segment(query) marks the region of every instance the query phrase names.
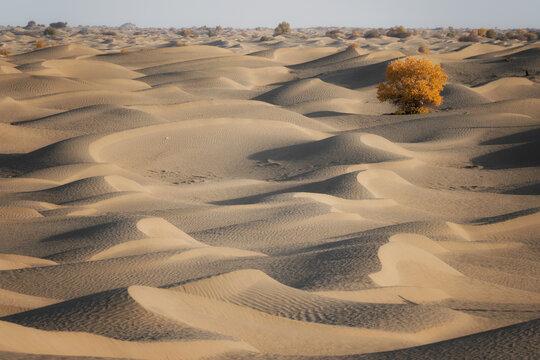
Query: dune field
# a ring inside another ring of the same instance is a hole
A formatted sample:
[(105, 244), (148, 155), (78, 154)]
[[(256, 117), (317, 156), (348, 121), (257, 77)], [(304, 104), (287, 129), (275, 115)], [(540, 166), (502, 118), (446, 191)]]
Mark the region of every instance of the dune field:
[[(0, 61), (0, 359), (520, 359), (540, 357), (540, 42), (484, 40), (476, 44), (416, 35), (406, 38), (329, 38), (315, 28), (259, 41), (265, 30), (226, 30), (214, 37), (179, 38), (168, 30), (117, 30), (116, 35), (103, 36), (98, 28), (64, 35), (55, 46), (32, 50), (35, 39), (17, 31), (0, 31), (0, 41), (14, 52)], [(425, 56), (449, 74), (442, 105), (431, 114), (393, 115), (394, 105), (377, 101), (376, 90), (390, 61), (407, 56)], [(431, 54), (418, 54), (420, 45), (427, 45)]]

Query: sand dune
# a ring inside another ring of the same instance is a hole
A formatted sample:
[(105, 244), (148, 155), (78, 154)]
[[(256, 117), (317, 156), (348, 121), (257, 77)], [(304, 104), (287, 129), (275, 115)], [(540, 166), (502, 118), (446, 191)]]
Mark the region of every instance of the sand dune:
[[(104, 35), (101, 28), (64, 28), (58, 45), (31, 51), (35, 39), (22, 30), (0, 29), (0, 40), (16, 54), (0, 60), (0, 359), (249, 359), (538, 358), (538, 320), (540, 316), (539, 177), (540, 91), (538, 83), (538, 44), (486, 39), (468, 46), (451, 38), (437, 39), (421, 33), (402, 39), (388, 37), (347, 39), (349, 31), (330, 39), (323, 28), (293, 30), (292, 34), (271, 37), (270, 29), (223, 29), (215, 38), (196, 28), (194, 36), (180, 36), (175, 29), (115, 29), (116, 35)], [(376, 100), (376, 85), (384, 79), (388, 62), (406, 56), (418, 56), (421, 44), (432, 49), (428, 56), (450, 75), (441, 108), (429, 114), (396, 116), (394, 105)]]

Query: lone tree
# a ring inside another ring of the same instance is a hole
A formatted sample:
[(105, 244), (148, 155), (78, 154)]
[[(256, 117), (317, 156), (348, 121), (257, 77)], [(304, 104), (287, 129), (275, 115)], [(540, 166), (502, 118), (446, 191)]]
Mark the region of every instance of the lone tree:
[(287, 22), (283, 21), (276, 27), (274, 31), (274, 35), (279, 35), (286, 34), (290, 33), (290, 24)]
[(439, 91), (442, 91), (448, 77), (443, 71), (439, 64), (434, 64), (429, 60), (421, 58), (406, 57), (408, 58), (395, 60), (389, 64), (386, 70), (386, 76), (387, 82), (378, 84), (377, 98), (382, 102), (389, 101), (400, 107), (396, 114), (408, 114), (429, 113), (429, 107), (433, 105), (437, 106), (441, 104), (442, 98)]

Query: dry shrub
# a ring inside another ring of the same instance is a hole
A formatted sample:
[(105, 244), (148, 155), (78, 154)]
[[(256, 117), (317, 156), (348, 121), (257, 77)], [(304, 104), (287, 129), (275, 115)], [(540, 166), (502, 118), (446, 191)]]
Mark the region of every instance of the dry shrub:
[(352, 49), (356, 50), (360, 49), (360, 45), (355, 43), (353, 43), (349, 45), (346, 50), (354, 50)]
[(34, 45), (33, 44), (33, 49), (38, 49), (45, 48), (46, 46), (46, 45), (44, 41), (45, 40), (40, 39), (39, 40), (38, 39)]
[(478, 36), (485, 37), (487, 36), (487, 29), (483, 28), (481, 28), (477, 30), (477, 32)]
[(186, 43), (178, 42), (177, 42), (175, 46), (178, 47), (183, 47), (188, 45)]
[(398, 26), (394, 27), (388, 31), (387, 30), (386, 36), (400, 38), (405, 38), (410, 36), (411, 34), (402, 26)]
[(127, 53), (130, 51), (127, 49), (121, 49), (120, 53)]
[(485, 36), (490, 39), (495, 39), (497, 37), (497, 33), (494, 29), (490, 29), (486, 31), (486, 35)]
[(434, 33), (432, 36), (432, 38), (441, 39), (445, 38), (444, 37), (441, 33)]
[(425, 45), (421, 45), (418, 49), (418, 52), (424, 54), (430, 54), (430, 52), (429, 48)]
[(57, 45), (57, 44), (54, 40), (50, 45), (52, 47), (58, 46)]
[(437, 106), (441, 104), (442, 98), (439, 91), (442, 91), (448, 77), (443, 71), (439, 64), (434, 64), (430, 61), (424, 58), (420, 58), (406, 57), (408, 58), (395, 60), (389, 64), (386, 70), (386, 83), (380, 83), (378, 86), (377, 97), (381, 102), (385, 101), (389, 101), (400, 107), (396, 114), (407, 114), (428, 113), (431, 105)]
[(134, 36), (138, 36), (144, 34), (140, 31), (137, 31), (133, 33)]
[(341, 36), (339, 35), (343, 35), (343, 31), (342, 31), (338, 29), (333, 29), (335, 30), (328, 30), (325, 34), (325, 36), (333, 39), (337, 39)]
[(50, 26), (46, 28), (43, 33), (46, 36), (50, 36), (48, 37), (56, 36), (57, 34), (57, 29), (53, 27)]
[(538, 39), (538, 35), (535, 33), (530, 32), (526, 34), (525, 35), (525, 36), (528, 42), (529, 41), (534, 41)]
[(192, 36), (192, 31), (189, 29), (182, 29), (178, 34), (185, 37), (188, 37)]
[(364, 38), (379, 38), (380, 36), (380, 34), (378, 30), (376, 29), (371, 29), (373, 30), (369, 30), (364, 33)]
[(357, 29), (355, 30), (354, 30), (348, 35), (347, 39), (352, 40), (358, 39), (360, 37), (361, 33), (361, 31)]
[(478, 37), (471, 34), (467, 34), (469, 35), (463, 35), (459, 37), (458, 41), (461, 42), (477, 42), (479, 41)]
[(278, 35), (287, 34), (291, 32), (290, 28), (290, 24), (287, 22), (283, 21), (276, 27), (274, 31), (274, 35)]
[(510, 31), (506, 33), (506, 38), (512, 40), (526, 41), (527, 39), (525, 35), (525, 34), (518, 30), (519, 31)]
[(270, 41), (272, 38), (268, 36), (261, 36), (260, 40), (261, 42)]
[(11, 51), (10, 51), (6, 49), (0, 49), (0, 55), (5, 56), (7, 56), (11, 55)]
[(118, 34), (114, 31), (104, 31), (102, 34), (102, 35), (107, 36), (115, 36)]
[(49, 26), (56, 29), (66, 28), (67, 26), (67, 22), (53, 22), (55, 23), (50, 23)]
[(218, 31), (217, 29), (208, 29), (207, 34), (209, 37), (213, 37), (217, 36), (219, 32)]

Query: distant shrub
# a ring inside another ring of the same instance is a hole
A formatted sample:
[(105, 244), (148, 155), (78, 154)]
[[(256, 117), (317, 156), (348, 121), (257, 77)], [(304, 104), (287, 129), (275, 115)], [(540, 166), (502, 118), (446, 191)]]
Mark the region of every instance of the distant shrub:
[(343, 35), (343, 31), (342, 31), (338, 29), (333, 29), (335, 30), (328, 30), (325, 34), (325, 36), (334, 39), (338, 39), (340, 35)]
[(369, 30), (364, 33), (364, 38), (379, 38), (380, 36), (380, 34), (378, 30), (376, 29), (371, 29), (373, 30)]
[(442, 98), (439, 91), (442, 91), (448, 77), (443, 71), (439, 64), (434, 64), (430, 61), (424, 58), (420, 58), (406, 57), (408, 58), (395, 60), (389, 64), (386, 70), (386, 82), (378, 84), (377, 98), (382, 102), (389, 101), (400, 107), (396, 114), (410, 114), (425, 113), (429, 112), (428, 106), (432, 105), (437, 106), (441, 104)]
[(507, 36), (505, 35), (507, 34), (499, 33), (496, 38), (496, 40), (504, 41), (508, 40)]
[(52, 47), (58, 46), (57, 45), (57, 44), (54, 40), (50, 45)]
[(425, 45), (421, 45), (418, 49), (418, 52), (424, 54), (429, 54), (430, 52), (429, 48)]
[(189, 29), (182, 29), (178, 34), (185, 37), (188, 37), (192, 35), (192, 31)]
[(459, 37), (458, 41), (461, 42), (477, 42), (479, 41), (478, 37), (471, 34), (467, 34), (469, 35), (463, 35)]
[(287, 22), (283, 21), (276, 27), (274, 31), (274, 35), (279, 35), (286, 34), (290, 33), (290, 24)]
[(50, 23), (49, 26), (55, 28), (55, 29), (59, 29), (66, 28), (67, 26), (67, 22), (53, 22), (55, 23)]
[(182, 47), (187, 46), (187, 44), (182, 42), (177, 42), (175, 46), (178, 47)]
[(36, 26), (36, 22), (32, 20), (30, 22), (29, 20), (25, 28), (28, 29), (30, 29)]
[(361, 34), (360, 30), (356, 29), (357, 30), (353, 30), (348, 36), (347, 39), (352, 40), (358, 39), (359, 38)]
[(138, 36), (144, 34), (140, 31), (137, 31), (133, 33), (134, 36)]
[(433, 35), (432, 33), (432, 38), (441, 39), (445, 38), (444, 37), (441, 33), (434, 33)]
[(402, 26), (396, 26), (386, 32), (386, 36), (400, 38), (405, 38), (410, 36), (411, 34)]
[(510, 31), (506, 33), (506, 35), (507, 39), (514, 40), (525, 41), (527, 40), (526, 33), (526, 32), (521, 31), (517, 30), (519, 31)]
[(477, 29), (475, 29), (471, 31), (470, 34), (471, 36), (475, 36), (475, 37), (479, 36), (479, 33)]
[(50, 36), (48, 37), (56, 36), (57, 34), (57, 29), (49, 26), (49, 27), (46, 28), (43, 33), (44, 33), (45, 36)]
[(538, 35), (535, 33), (530, 32), (526, 34), (525, 35), (525, 36), (528, 42), (529, 41), (534, 41), (538, 39)]
[(101, 35), (108, 36), (117, 36), (117, 33), (114, 31), (105, 31), (101, 33), (103, 34)]
[(36, 41), (36, 42), (33, 46), (34, 49), (38, 49), (45, 48), (46, 46), (44, 40), (40, 39)]
[(0, 49), (0, 55), (5, 56), (7, 56), (11, 55), (11, 51), (10, 51), (6, 49)]
[(477, 30), (478, 36), (485, 37), (486, 37), (487, 33), (487, 29), (483, 28), (481, 28)]
[(219, 32), (218, 31), (217, 29), (208, 29), (207, 34), (209, 37), (213, 37), (217, 36)]
[(452, 32), (449, 32), (445, 35), (449, 38), (453, 38), (455, 37), (455, 33), (451, 31)]
[(356, 50), (360, 49), (360, 45), (355, 43), (350, 44), (347, 48), (347, 50), (354, 50), (352, 49)]
[(130, 51), (127, 49), (121, 49), (121, 51), (119, 52), (123, 53), (127, 53)]
[(261, 38), (259, 39), (261, 42), (270, 41), (272, 38), (268, 36), (261, 36)]
[(486, 31), (486, 35), (485, 35), (487, 38), (494, 39), (497, 37), (497, 33), (494, 29), (490, 29)]

